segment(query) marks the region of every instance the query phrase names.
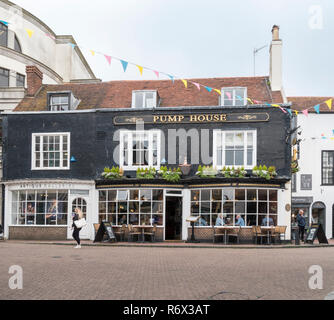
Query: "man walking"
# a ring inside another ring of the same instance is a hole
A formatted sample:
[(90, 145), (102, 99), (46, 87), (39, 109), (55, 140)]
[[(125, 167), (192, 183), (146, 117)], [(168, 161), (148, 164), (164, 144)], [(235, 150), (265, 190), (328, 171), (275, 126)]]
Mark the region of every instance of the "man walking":
[(300, 209), (297, 216), (297, 221), (299, 230), (299, 234), (300, 240), (304, 241), (304, 234), (306, 222), (304, 215), (304, 211), (301, 209)]

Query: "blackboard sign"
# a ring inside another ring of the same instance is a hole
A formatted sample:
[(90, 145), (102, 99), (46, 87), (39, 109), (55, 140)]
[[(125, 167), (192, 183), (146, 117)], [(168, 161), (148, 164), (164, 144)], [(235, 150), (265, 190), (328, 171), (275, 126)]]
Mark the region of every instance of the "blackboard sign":
[(319, 243), (323, 243), (328, 244), (328, 241), (325, 234), (321, 224), (312, 224), (310, 227), (306, 236), (306, 242), (310, 243), (314, 244), (313, 243), (316, 238), (318, 239)]
[(111, 223), (106, 221), (102, 221), (98, 230), (95, 237), (94, 242), (102, 242), (105, 235), (107, 239), (106, 241), (116, 241), (116, 238), (113, 232)]

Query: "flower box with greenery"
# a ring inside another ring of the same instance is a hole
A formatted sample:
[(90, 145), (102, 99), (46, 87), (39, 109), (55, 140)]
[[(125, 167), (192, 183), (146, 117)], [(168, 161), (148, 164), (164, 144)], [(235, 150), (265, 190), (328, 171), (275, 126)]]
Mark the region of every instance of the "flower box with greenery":
[(246, 176), (247, 172), (244, 168), (243, 166), (235, 168), (234, 166), (230, 167), (225, 167), (224, 165), (224, 167), (221, 171), (222, 175), (226, 178), (243, 178)]
[(275, 166), (270, 166), (268, 169), (265, 165), (261, 165), (259, 166), (254, 166), (252, 170), (253, 175), (269, 180), (273, 178), (277, 175)]
[(299, 168), (297, 160), (295, 160), (291, 162), (291, 173), (293, 174), (298, 172), (299, 170)]
[(103, 174), (102, 172), (102, 177), (104, 177), (106, 179), (119, 179), (123, 178), (123, 176), (124, 172), (122, 168), (116, 167), (113, 166), (111, 169), (109, 167), (105, 167), (104, 170)]
[(179, 181), (182, 174), (182, 173), (180, 168), (167, 168), (167, 166), (161, 166), (159, 172), (159, 173), (162, 177), (164, 179), (171, 182), (175, 182)]
[(157, 176), (156, 175), (157, 170), (155, 168), (149, 167), (151, 168), (138, 168), (136, 172), (136, 174), (137, 178), (142, 179), (153, 179)]
[(218, 175), (218, 170), (212, 166), (203, 166), (199, 165), (197, 170), (196, 175), (202, 178), (210, 177), (214, 177)]

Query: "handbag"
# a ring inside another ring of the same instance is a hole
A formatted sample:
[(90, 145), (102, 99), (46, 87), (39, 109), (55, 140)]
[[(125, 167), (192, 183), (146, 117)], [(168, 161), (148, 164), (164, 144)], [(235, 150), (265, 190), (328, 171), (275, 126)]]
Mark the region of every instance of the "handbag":
[(74, 223), (77, 228), (81, 228), (87, 225), (87, 223), (85, 219), (86, 218), (81, 218), (81, 219), (74, 221)]

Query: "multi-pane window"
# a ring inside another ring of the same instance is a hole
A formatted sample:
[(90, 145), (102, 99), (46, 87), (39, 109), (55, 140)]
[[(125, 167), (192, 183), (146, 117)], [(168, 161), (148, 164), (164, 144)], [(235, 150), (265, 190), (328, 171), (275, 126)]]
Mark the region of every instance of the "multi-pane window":
[(155, 130), (153, 131), (122, 131), (120, 134), (120, 166), (124, 168), (122, 169), (133, 170), (139, 167), (154, 167), (158, 168), (160, 163), (160, 131)]
[(222, 88), (221, 91), (221, 106), (245, 106), (247, 103), (247, 88), (241, 87), (234, 87), (230, 88)]
[(325, 185), (334, 185), (334, 151), (322, 151), (322, 184)]
[(9, 87), (9, 70), (4, 68), (0, 68), (0, 87)]
[(49, 102), (49, 110), (52, 111), (66, 111), (70, 109), (70, 98), (68, 94), (64, 94), (66, 95), (50, 95)]
[(16, 74), (16, 87), (24, 87), (25, 85), (25, 76), (21, 74), (17, 73)]
[(158, 100), (156, 91), (133, 91), (132, 94), (132, 107), (135, 108), (150, 108), (157, 107), (157, 102)]
[(32, 169), (69, 169), (70, 142), (70, 133), (55, 133), (39, 134), (37, 133), (32, 135)]
[(109, 221), (114, 225), (132, 224), (133, 225), (163, 225), (163, 189), (140, 189), (142, 190), (134, 189), (116, 189), (114, 190), (99, 190), (99, 222), (104, 220)]
[(256, 163), (256, 130), (238, 131), (221, 131), (215, 130), (213, 133), (213, 166), (219, 168), (226, 166), (243, 166), (248, 169), (251, 169)]
[(4, 46), (7, 47), (8, 35), (8, 27), (4, 24), (0, 22), (0, 46)]
[(271, 225), (277, 225), (277, 190), (265, 189), (242, 189), (227, 188), (223, 189), (203, 189), (191, 190), (191, 215), (196, 216), (201, 216), (196, 226), (211, 226), (216, 224), (216, 220), (220, 212), (223, 216), (224, 224), (229, 225), (235, 225), (237, 216), (240, 215), (243, 219), (245, 223), (245, 226), (262, 225), (266, 226)]
[(14, 225), (67, 225), (68, 213), (68, 190), (26, 190), (22, 191), (12, 191), (12, 216), (11, 223)]

